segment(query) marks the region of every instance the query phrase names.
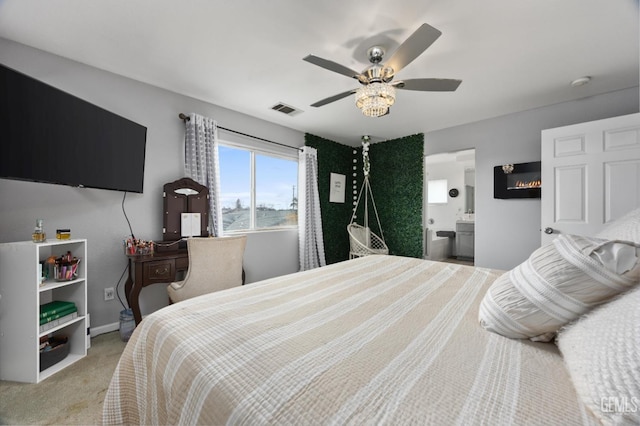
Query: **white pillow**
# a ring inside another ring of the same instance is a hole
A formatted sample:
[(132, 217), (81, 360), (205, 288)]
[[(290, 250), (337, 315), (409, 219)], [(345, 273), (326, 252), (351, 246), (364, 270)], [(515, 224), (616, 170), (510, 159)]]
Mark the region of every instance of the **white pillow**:
[(634, 289), (584, 315), (577, 321), (567, 326), (559, 332), (557, 342), (566, 364), (576, 391), (587, 407), (605, 424), (640, 424), (640, 285)]
[(595, 237), (612, 240), (621, 240), (632, 241), (640, 244), (640, 207), (628, 213), (622, 217), (608, 224), (601, 232), (596, 235)]
[(491, 285), (480, 304), (479, 321), (483, 328), (510, 338), (528, 338), (541, 341), (551, 341), (560, 327), (572, 321), (595, 306), (628, 289), (640, 281), (640, 244), (624, 241), (609, 241), (593, 238), (561, 234), (553, 242), (538, 249), (523, 263), (501, 276)]

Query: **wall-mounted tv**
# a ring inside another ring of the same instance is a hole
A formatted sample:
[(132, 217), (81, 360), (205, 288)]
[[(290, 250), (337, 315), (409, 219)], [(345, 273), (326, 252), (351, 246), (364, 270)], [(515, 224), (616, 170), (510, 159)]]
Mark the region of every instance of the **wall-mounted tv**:
[(146, 127), (129, 120), (0, 64), (0, 137), (2, 141), (0, 148), (0, 178), (24, 180), (74, 186), (142, 193), (143, 189), (146, 139)]

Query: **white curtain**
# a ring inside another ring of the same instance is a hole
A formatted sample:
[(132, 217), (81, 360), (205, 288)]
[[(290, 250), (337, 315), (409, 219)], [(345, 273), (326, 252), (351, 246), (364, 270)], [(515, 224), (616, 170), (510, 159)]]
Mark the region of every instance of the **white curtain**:
[(213, 236), (222, 236), (222, 211), (219, 200), (220, 188), (217, 124), (214, 120), (197, 114), (191, 113), (185, 124), (185, 175), (209, 189), (209, 234)]
[(315, 268), (326, 265), (323, 238), (320, 206), (318, 188), (317, 149), (310, 147), (304, 146), (299, 155), (299, 202), (298, 207), (299, 247), (300, 269), (302, 271)]

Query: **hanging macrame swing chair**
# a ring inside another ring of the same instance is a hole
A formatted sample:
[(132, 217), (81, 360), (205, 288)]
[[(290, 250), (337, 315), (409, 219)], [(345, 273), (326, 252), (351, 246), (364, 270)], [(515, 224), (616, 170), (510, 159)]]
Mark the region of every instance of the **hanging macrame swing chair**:
[[(350, 247), (349, 258), (352, 259), (359, 257), (375, 254), (388, 254), (389, 250), (385, 242), (378, 214), (369, 181), (369, 175), (370, 167), (368, 155), (369, 137), (363, 135), (363, 164), (364, 180), (357, 199), (350, 222), (347, 229), (349, 235)], [(369, 225), (369, 198), (370, 196), (372, 205), (380, 234), (380, 237), (370, 230)], [(364, 226), (355, 222), (356, 217), (356, 213), (362, 199), (364, 203)]]

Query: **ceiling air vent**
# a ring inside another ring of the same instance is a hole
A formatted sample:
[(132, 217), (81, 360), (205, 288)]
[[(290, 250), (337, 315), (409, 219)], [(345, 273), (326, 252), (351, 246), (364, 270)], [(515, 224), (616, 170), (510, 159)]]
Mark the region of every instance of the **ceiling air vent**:
[(303, 111), (298, 109), (297, 109), (289, 105), (283, 103), (279, 103), (270, 108), (273, 110), (281, 112), (287, 115), (295, 115)]

